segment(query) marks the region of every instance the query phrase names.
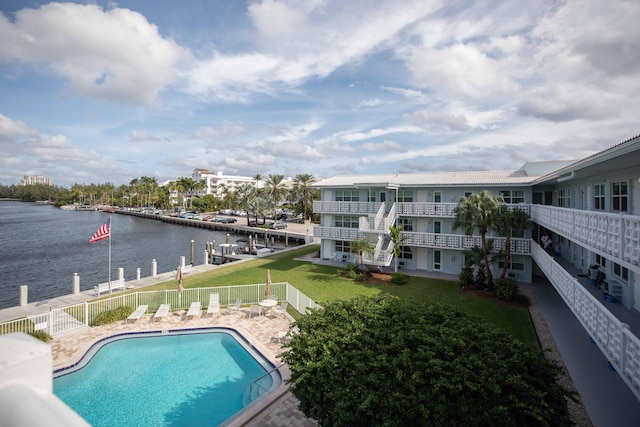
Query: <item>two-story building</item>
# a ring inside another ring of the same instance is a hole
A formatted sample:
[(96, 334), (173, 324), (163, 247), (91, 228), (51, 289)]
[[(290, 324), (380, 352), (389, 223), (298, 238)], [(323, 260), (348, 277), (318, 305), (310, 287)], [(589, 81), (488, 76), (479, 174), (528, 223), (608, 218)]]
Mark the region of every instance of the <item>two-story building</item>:
[[(321, 200), (314, 203), (314, 212), (321, 215), (320, 224), (314, 228), (314, 236), (320, 240), (320, 256), (326, 260), (354, 262), (357, 257), (351, 250), (352, 242), (367, 238), (375, 248), (372, 257), (365, 255), (365, 263), (373, 267), (388, 267), (393, 265), (393, 245), (389, 238), (389, 227), (401, 225), (406, 240), (398, 260), (401, 269), (458, 274), (464, 263), (464, 251), (480, 244), (480, 235), (465, 236), (462, 229), (453, 230), (454, 210), (460, 198), (484, 190), (502, 197), (508, 206), (520, 208), (529, 214), (534, 224), (533, 228), (512, 239), (509, 276), (521, 282), (531, 282), (534, 275), (545, 274), (545, 252), (540, 253), (539, 238), (547, 232), (552, 240), (553, 256), (571, 264), (587, 274), (590, 266), (597, 265), (605, 273), (610, 291), (629, 309), (640, 310), (640, 135), (584, 159), (573, 161), (531, 162), (514, 171), (494, 171), (336, 176), (316, 183), (321, 192)], [(492, 234), (495, 251), (504, 247), (505, 238)], [(493, 271), (503, 267), (499, 259), (493, 266)]]

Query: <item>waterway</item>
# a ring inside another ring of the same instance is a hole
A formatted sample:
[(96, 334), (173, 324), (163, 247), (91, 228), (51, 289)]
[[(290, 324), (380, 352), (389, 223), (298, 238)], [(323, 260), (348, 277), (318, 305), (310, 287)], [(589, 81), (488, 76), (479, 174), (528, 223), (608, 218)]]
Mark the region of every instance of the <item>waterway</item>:
[[(90, 244), (89, 240), (102, 224), (111, 216), (111, 279), (117, 279), (120, 266), (124, 269), (125, 280), (135, 280), (138, 267), (142, 278), (151, 275), (153, 258), (157, 263), (157, 274), (175, 270), (184, 255), (187, 265), (191, 260), (191, 243), (193, 239), (195, 250), (193, 265), (204, 264), (204, 253), (207, 242), (225, 243), (227, 234), (223, 232), (171, 224), (130, 216), (91, 211), (65, 211), (50, 205), (42, 205), (10, 201), (0, 201), (0, 310), (19, 305), (19, 290), (21, 285), (27, 285), (29, 303), (69, 294), (73, 292), (73, 275), (78, 272), (81, 291), (92, 289), (96, 284), (109, 282), (109, 239)], [(232, 242), (241, 237), (232, 235)]]

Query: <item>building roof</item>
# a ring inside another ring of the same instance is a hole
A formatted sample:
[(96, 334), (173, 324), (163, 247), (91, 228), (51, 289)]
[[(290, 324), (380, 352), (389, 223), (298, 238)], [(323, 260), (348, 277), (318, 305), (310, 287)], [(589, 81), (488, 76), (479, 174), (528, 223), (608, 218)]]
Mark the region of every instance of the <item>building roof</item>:
[(506, 185), (527, 185), (532, 183), (539, 177), (576, 162), (573, 160), (561, 161), (526, 162), (519, 170), (495, 171), (472, 171), (450, 172), (428, 172), (422, 173), (355, 175), (335, 176), (315, 183), (313, 187), (350, 187), (354, 186), (367, 187), (387, 187), (392, 188), (418, 186), (458, 186), (463, 185), (467, 186)]

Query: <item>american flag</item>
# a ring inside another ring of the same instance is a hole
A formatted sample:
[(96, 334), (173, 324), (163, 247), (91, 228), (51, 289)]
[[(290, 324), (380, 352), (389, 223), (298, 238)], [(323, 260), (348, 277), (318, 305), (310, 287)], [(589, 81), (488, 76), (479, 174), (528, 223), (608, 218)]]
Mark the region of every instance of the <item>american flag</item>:
[(110, 219), (112, 218), (109, 218), (106, 223), (103, 224), (96, 232), (89, 241), (92, 243), (95, 242), (108, 238), (110, 238)]

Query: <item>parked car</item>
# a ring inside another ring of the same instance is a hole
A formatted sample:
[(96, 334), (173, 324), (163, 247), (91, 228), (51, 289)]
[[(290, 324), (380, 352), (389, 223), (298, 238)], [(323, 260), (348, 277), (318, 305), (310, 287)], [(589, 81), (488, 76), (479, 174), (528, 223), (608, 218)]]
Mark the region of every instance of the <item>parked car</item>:
[(286, 229), (288, 225), (283, 222), (273, 222), (275, 223), (271, 223), (269, 226), (270, 229)]
[(237, 221), (237, 219), (235, 218), (223, 218), (219, 221), (222, 223), (236, 223)]
[(249, 226), (254, 227), (255, 227), (266, 224), (265, 223), (264, 220), (260, 221), (256, 221), (254, 218), (253, 220), (249, 220)]

